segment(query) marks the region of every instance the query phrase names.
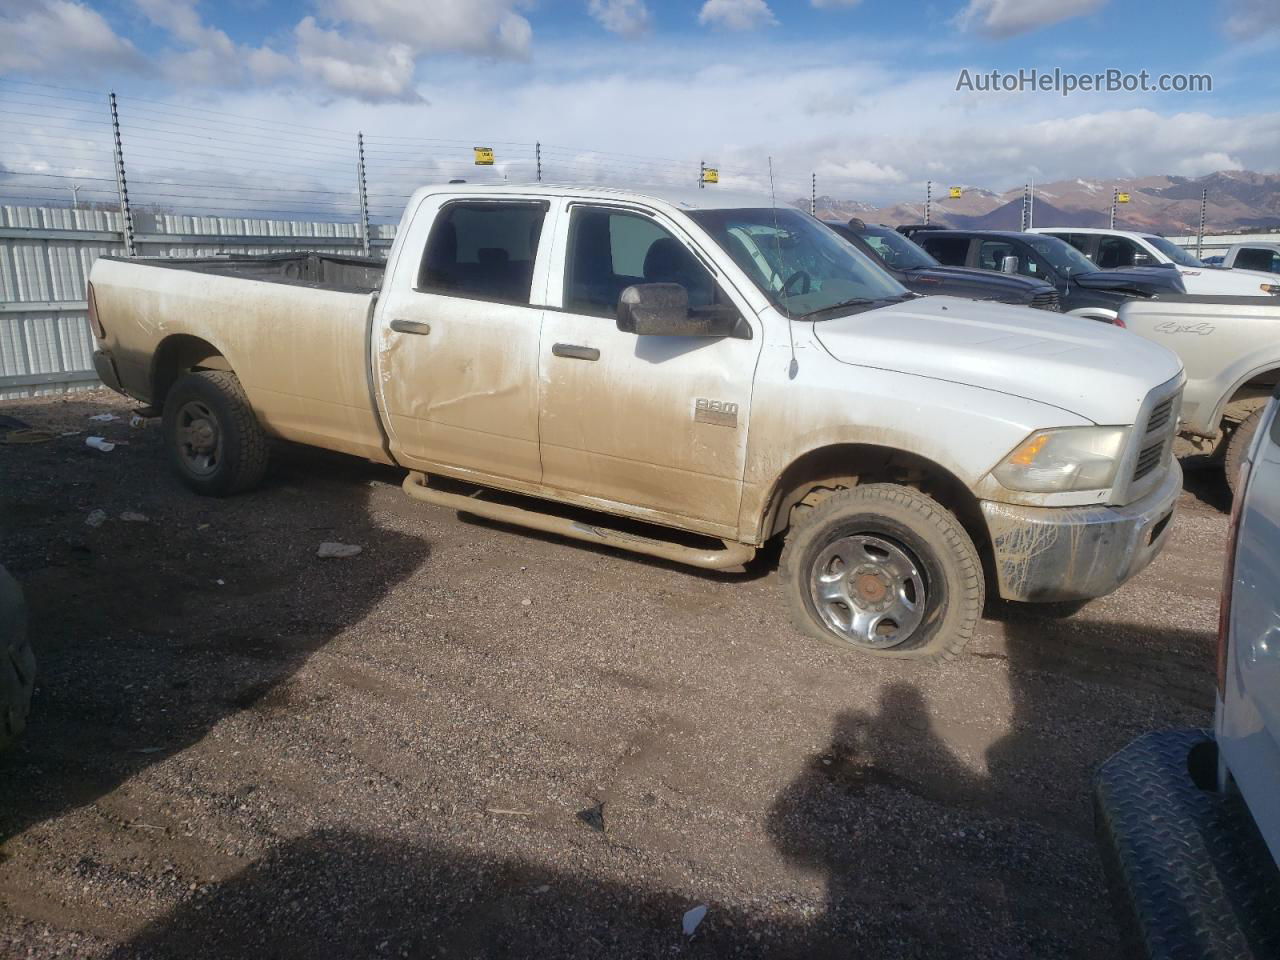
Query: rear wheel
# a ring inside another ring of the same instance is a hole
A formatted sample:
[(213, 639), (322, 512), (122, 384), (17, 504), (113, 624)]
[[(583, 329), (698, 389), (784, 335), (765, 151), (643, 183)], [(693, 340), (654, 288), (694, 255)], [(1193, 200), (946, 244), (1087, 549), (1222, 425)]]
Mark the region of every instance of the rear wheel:
[(779, 570), (794, 625), (803, 633), (846, 650), (886, 657), (925, 659), (956, 656), (972, 636), (982, 608), (985, 588), (980, 560), (970, 537), (952, 514), (933, 499), (915, 489), (892, 484), (871, 484), (837, 492), (804, 512), (789, 531)]
[(1260, 406), (1235, 427), (1227, 443), (1224, 458), (1224, 466), (1227, 483), (1234, 497), (1237, 493), (1237, 487), (1241, 465), (1260, 423), (1265, 407)]
[(268, 458), (268, 439), (261, 427), (236, 376), (228, 371), (199, 371), (183, 375), (169, 391), (164, 404), (164, 435), (172, 468), (182, 481), (197, 493), (208, 496), (226, 496), (245, 491), (257, 485), (265, 474)]

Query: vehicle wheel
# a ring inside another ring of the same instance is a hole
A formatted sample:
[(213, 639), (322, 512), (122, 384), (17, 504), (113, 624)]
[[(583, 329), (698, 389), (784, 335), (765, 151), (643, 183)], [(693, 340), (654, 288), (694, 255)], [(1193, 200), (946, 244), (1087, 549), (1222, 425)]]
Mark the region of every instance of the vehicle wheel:
[(36, 663), (28, 638), (25, 610), (22, 593), (16, 582), (0, 567), (0, 752), (8, 749), (25, 727), (34, 688)]
[(1224, 458), (1224, 466), (1227, 482), (1233, 496), (1236, 495), (1241, 464), (1247, 452), (1260, 423), (1265, 407), (1259, 407), (1235, 427), (1227, 443)]
[(972, 540), (951, 512), (922, 492), (895, 484), (872, 484), (839, 491), (801, 514), (788, 532), (779, 570), (793, 623), (802, 633), (844, 649), (885, 657), (926, 659), (956, 657), (972, 636), (984, 603), (984, 581), (981, 563)]
[(268, 458), (268, 439), (261, 427), (236, 376), (228, 371), (199, 371), (182, 376), (168, 393), (164, 406), (164, 435), (170, 461), (176, 473), (189, 488), (202, 495), (222, 497), (245, 491), (257, 485), (265, 474)]

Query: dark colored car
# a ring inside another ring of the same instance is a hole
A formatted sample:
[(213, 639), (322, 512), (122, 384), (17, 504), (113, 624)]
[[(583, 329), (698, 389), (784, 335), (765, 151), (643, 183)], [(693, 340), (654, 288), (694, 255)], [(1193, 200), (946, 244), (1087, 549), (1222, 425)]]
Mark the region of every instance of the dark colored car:
[(893, 229), (882, 225), (869, 225), (855, 218), (846, 223), (824, 222), (833, 230), (875, 261), (907, 288), (920, 295), (946, 295), (979, 300), (988, 300), (1056, 311), (1060, 308), (1058, 290), (1045, 281), (1017, 275), (997, 274), (967, 267), (944, 266), (919, 245)]
[(915, 241), (944, 265), (965, 266), (992, 272), (1010, 272), (1046, 281), (1057, 290), (1062, 312), (1115, 323), (1120, 304), (1131, 298), (1149, 299), (1186, 292), (1178, 271), (1154, 267), (1111, 270), (1101, 270), (1067, 242), (1051, 236), (1004, 231), (952, 230), (931, 230), (917, 233)]

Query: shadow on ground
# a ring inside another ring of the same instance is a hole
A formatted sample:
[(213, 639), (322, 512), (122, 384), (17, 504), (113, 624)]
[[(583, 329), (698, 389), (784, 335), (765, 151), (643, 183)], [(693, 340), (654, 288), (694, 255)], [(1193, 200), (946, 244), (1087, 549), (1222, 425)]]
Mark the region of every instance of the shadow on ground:
[[(145, 768), (200, 741), (222, 718), (287, 696), (286, 683), (310, 655), (346, 628), (361, 621), (388, 590), (423, 564), (429, 556), (429, 543), (379, 528), (367, 514), (369, 483), (399, 476), (356, 460), (288, 446), (277, 447), (268, 484), (254, 495), (222, 500), (200, 499), (182, 488), (162, 463), (158, 427), (129, 431), (112, 424), (113, 435), (129, 442), (107, 455), (86, 449), (80, 437), (4, 450), (0, 460), (0, 559), (24, 586), (38, 661), (37, 694), (29, 727), (16, 752), (0, 759), (0, 844), (33, 824), (96, 800)], [(82, 427), (91, 404), (37, 404), (12, 411), (38, 426), (52, 418), (74, 416), (69, 425)], [(326, 539), (364, 546), (359, 562), (317, 559), (316, 549)], [(96, 509), (106, 516), (96, 528), (85, 522)], [(122, 512), (142, 514), (146, 521), (121, 519)]]

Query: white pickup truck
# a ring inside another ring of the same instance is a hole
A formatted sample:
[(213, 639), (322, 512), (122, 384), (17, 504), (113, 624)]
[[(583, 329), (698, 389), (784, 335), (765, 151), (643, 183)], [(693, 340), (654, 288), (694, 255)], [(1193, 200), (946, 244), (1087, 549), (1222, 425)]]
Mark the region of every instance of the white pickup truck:
[(773, 538), (786, 537), (779, 573), (794, 621), (803, 632), (847, 649), (908, 659), (955, 655), (972, 635), (988, 581), (1000, 596), (1029, 602), (1106, 595), (1146, 565), (1164, 547), (1182, 477), (1171, 451), (1184, 377), (1174, 354), (1117, 328), (1022, 308), (940, 297), (918, 298), (811, 216), (762, 198), (701, 190), (662, 195), (564, 187), (455, 185), (419, 189), (407, 206), (387, 263), (310, 254), (187, 260), (102, 258), (92, 269), (89, 299), (101, 379), (162, 413), (173, 468), (197, 492), (219, 496), (249, 489), (264, 475), (270, 435), (406, 467), (405, 490), (421, 500), (570, 537), (709, 568), (739, 567)]
[(1187, 294), (1206, 296), (1243, 296), (1280, 295), (1280, 280), (1275, 275), (1254, 270), (1236, 269), (1227, 270), (1211, 267), (1165, 237), (1153, 234), (1100, 228), (1033, 228), (1030, 232), (1055, 236), (1071, 244), (1103, 270), (1140, 266), (1164, 266), (1179, 271)]
[[(1229, 269), (1239, 269), (1275, 275), (1280, 275), (1280, 242), (1251, 242), (1234, 244), (1226, 251), (1221, 267)], [(1280, 277), (1275, 282), (1280, 284)]]
[(1276, 394), (1242, 463), (1227, 550), (1218, 639), (1216, 716), (1213, 734), (1200, 729), (1145, 734), (1111, 759), (1100, 769), (1095, 786), (1096, 823), (1110, 885), (1122, 918), (1128, 956), (1170, 960), (1280, 957), (1280, 393)]

